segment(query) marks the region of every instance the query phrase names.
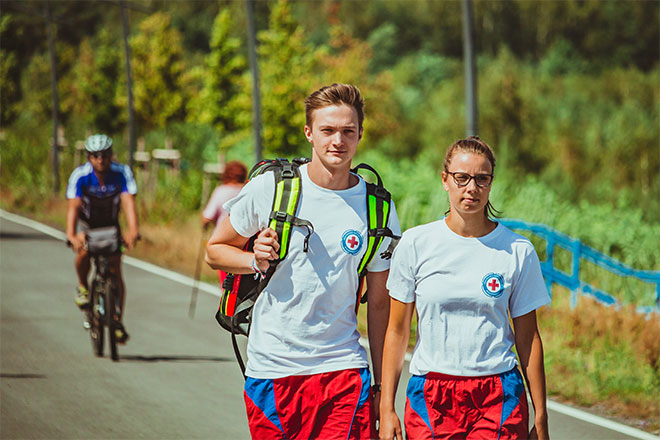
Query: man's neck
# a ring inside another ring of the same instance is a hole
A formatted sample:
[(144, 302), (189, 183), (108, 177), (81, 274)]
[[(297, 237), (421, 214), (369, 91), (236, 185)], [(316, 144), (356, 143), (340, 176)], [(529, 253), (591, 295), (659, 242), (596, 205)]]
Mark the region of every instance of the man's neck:
[(347, 189), (357, 184), (359, 180), (354, 175), (350, 173), (350, 162), (347, 167), (335, 168), (329, 168), (319, 161), (312, 160), (308, 166), (308, 174), (313, 183), (321, 187), (332, 190), (342, 190)]
[(103, 172), (98, 171), (95, 169), (94, 168), (94, 172), (100, 184), (103, 185), (104, 183), (104, 179), (107, 173), (107, 171)]

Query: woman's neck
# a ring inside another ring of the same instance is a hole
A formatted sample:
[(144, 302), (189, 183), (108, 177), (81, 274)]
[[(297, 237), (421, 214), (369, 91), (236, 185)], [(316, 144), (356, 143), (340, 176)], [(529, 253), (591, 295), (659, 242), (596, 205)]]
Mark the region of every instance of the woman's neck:
[(486, 235), (494, 230), (497, 224), (491, 220), (482, 213), (466, 215), (462, 215), (451, 209), (446, 219), (447, 226), (455, 233), (464, 237), (481, 237)]

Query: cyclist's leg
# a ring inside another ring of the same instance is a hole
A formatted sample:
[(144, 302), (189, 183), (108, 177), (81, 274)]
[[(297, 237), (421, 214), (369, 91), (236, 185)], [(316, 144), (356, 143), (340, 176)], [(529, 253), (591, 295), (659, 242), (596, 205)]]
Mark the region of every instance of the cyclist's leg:
[(81, 249), (76, 255), (74, 263), (78, 280), (78, 286), (76, 289), (76, 295), (74, 299), (77, 306), (82, 309), (89, 304), (88, 281), (88, 277), (91, 265), (90, 258), (87, 251), (85, 249)]
[[(76, 302), (80, 306), (84, 301), (83, 297), (87, 294), (89, 288), (88, 283), (88, 278), (91, 266), (91, 262), (87, 250), (83, 248), (78, 251), (74, 263), (78, 279), (77, 297)], [(89, 228), (90, 227), (86, 223), (79, 219), (76, 225), (76, 237), (82, 242), (86, 242), (86, 234)]]
[(109, 256), (109, 267), (112, 274), (116, 276), (118, 293), (119, 300), (118, 303), (120, 311), (123, 313), (125, 302), (125, 287), (122, 274), (121, 267), (121, 254), (118, 254)]
[(122, 275), (121, 266), (121, 254), (118, 253), (109, 257), (109, 265), (110, 271), (115, 277), (117, 284), (117, 291), (118, 295), (117, 304), (119, 307), (119, 315), (115, 314), (113, 318), (116, 322), (115, 335), (118, 343), (124, 343), (130, 338), (123, 324), (123, 315), (126, 295), (125, 292), (125, 287)]
[[(83, 288), (88, 289), (88, 278), (90, 270), (91, 265), (90, 258), (86, 249), (80, 249), (75, 258), (74, 263), (78, 279), (78, 285)], [(84, 233), (82, 238), (84, 240)]]

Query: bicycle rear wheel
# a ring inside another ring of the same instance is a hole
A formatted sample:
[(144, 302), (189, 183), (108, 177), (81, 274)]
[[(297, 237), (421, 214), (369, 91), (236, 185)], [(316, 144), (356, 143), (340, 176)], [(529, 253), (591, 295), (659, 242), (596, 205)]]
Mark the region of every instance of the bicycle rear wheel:
[(98, 357), (103, 357), (104, 339), (104, 306), (102, 298), (103, 286), (95, 279), (92, 283), (90, 294), (90, 306), (87, 310), (87, 318), (90, 326), (89, 330), (94, 354)]
[(116, 328), (116, 322), (114, 317), (117, 312), (116, 307), (116, 299), (115, 292), (117, 287), (115, 281), (110, 281), (106, 283), (105, 295), (106, 301), (106, 309), (107, 323), (109, 335), (109, 342), (111, 359), (114, 361), (118, 361), (117, 340), (115, 332)]

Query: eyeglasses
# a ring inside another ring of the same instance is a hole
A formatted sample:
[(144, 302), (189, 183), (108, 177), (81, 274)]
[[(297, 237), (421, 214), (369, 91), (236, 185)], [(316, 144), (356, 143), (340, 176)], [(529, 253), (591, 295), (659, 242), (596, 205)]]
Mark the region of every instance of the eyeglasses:
[(482, 188), (487, 187), (492, 183), (493, 175), (491, 174), (482, 174), (472, 175), (465, 173), (455, 172), (450, 172), (446, 171), (446, 173), (452, 176), (454, 181), (458, 187), (466, 187), (473, 178), (477, 186)]
[(106, 151), (98, 152), (93, 152), (87, 153), (90, 154), (88, 155), (97, 159), (102, 158), (108, 158), (112, 157), (112, 151), (110, 150), (104, 150)]

